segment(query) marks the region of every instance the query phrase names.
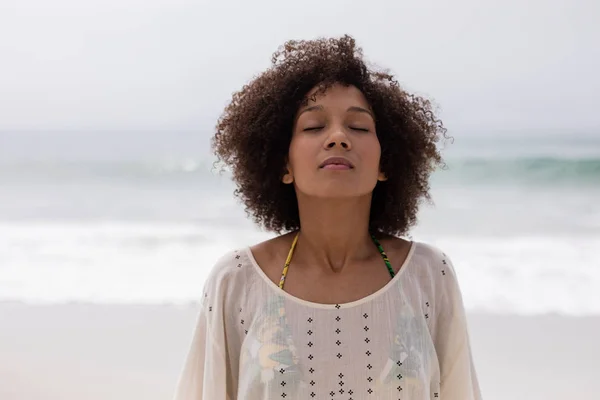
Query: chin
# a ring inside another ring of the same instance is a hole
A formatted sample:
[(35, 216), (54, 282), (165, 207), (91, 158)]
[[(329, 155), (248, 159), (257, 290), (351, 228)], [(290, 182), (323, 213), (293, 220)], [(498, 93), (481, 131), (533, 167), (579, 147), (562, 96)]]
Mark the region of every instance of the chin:
[(319, 188), (315, 188), (307, 193), (308, 192), (304, 192), (307, 196), (316, 198), (325, 199), (346, 199), (359, 198), (367, 196), (372, 194), (372, 190), (364, 189), (366, 190), (361, 190), (355, 185), (348, 185), (328, 185), (325, 187)]

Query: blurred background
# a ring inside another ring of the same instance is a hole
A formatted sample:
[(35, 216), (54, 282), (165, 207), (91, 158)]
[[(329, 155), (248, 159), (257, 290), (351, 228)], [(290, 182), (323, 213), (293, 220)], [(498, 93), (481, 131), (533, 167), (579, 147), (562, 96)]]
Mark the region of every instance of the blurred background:
[(272, 237), (252, 224), (235, 198), (229, 176), (212, 170), (211, 138), (216, 120), (233, 93), (269, 65), (271, 54), (286, 40), (351, 34), (372, 64), (390, 69), (404, 88), (435, 100), (451, 140), (440, 144), (448, 169), (436, 171), (431, 180), (433, 204), (424, 204), (411, 239), (433, 243), (449, 254), (455, 263), (469, 317), (474, 355), (485, 399), (593, 399), (600, 356), (600, 169), (600, 26), (600, 3), (593, 0), (417, 1), (397, 0), (280, 2), (275, 1), (127, 0), (0, 0), (0, 399), (163, 399), (171, 396), (191, 338), (202, 285), (215, 260), (226, 251)]

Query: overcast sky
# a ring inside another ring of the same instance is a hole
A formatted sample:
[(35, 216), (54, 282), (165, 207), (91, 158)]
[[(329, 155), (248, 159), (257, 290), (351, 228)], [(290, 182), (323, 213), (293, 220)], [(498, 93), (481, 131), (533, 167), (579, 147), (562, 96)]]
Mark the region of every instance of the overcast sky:
[(345, 1), (317, 0), (293, 1), (107, 0), (0, 0), (0, 130), (210, 130), (229, 96), (255, 74), (269, 65), (271, 54), (287, 39), (304, 39), (348, 33), (354, 36), (370, 61), (391, 69), (406, 88), (434, 98), (441, 108), (446, 125), (455, 130), (536, 129), (580, 130), (600, 128), (600, 3), (596, 0), (411, 1), (393, 0)]

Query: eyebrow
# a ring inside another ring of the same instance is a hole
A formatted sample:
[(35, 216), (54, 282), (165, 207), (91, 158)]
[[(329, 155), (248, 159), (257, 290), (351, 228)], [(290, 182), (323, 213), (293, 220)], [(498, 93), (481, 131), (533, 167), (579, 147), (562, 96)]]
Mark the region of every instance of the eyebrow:
[(372, 119), (375, 120), (375, 118), (372, 112), (371, 111), (361, 107), (356, 106), (352, 106), (348, 108), (347, 111), (359, 112), (366, 113), (371, 116)]
[[(356, 106), (352, 106), (347, 109), (347, 112), (360, 112), (365, 113), (371, 116), (372, 119), (375, 120), (375, 118), (372, 112), (364, 108)], [(324, 110), (323, 106), (319, 105), (315, 105), (306, 108), (301, 111), (298, 115), (298, 117), (304, 113), (306, 112), (315, 111), (322, 111)]]
[(319, 105), (315, 105), (306, 108), (299, 112), (298, 117), (304, 113), (306, 112), (315, 111), (322, 111), (324, 110), (323, 106)]

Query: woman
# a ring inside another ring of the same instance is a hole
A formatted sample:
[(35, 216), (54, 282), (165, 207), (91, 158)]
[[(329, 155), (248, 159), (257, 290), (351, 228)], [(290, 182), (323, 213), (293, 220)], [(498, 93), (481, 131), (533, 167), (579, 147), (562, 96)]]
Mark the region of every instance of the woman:
[(235, 250), (221, 258), (205, 283), (202, 306), (191, 349), (177, 391), (176, 400), (333, 399), (480, 400), (478, 384), (473, 366), (461, 293), (449, 257), (431, 245), (399, 238), (415, 223), (419, 201), (429, 198), (428, 176), (442, 161), (435, 144), (445, 130), (433, 114), (427, 101), (404, 92), (389, 74), (368, 69), (352, 37), (286, 43), (273, 57), (272, 66), (234, 95), (219, 122), (213, 144), (218, 158), (231, 167), (240, 197), (257, 224), (282, 235), (251, 247)]

